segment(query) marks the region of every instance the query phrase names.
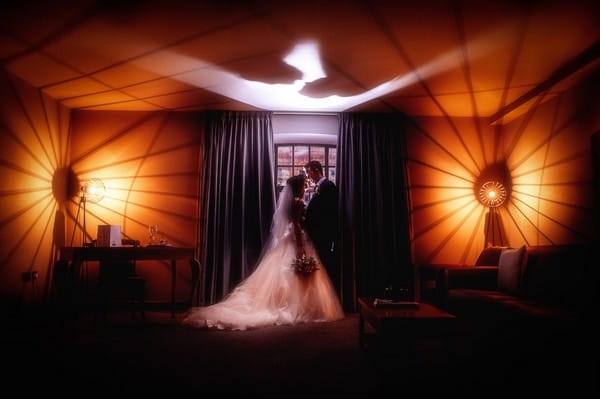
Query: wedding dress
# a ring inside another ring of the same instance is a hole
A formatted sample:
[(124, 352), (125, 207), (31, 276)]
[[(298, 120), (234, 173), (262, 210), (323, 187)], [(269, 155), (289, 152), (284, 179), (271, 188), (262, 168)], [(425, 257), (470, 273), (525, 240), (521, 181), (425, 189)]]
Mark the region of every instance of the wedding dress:
[(333, 321), (344, 318), (344, 312), (328, 275), (319, 260), (316, 250), (307, 235), (302, 231), (306, 255), (314, 257), (319, 264), (319, 269), (305, 276), (297, 273), (291, 265), (297, 255), (293, 221), (300, 217), (292, 205), (294, 199), (290, 185), (286, 184), (280, 195), (272, 222), (270, 234), (255, 270), (220, 302), (209, 306), (191, 308), (182, 318), (182, 325), (197, 328), (213, 328), (233, 330), (243, 330), (272, 325), (292, 325), (297, 323)]

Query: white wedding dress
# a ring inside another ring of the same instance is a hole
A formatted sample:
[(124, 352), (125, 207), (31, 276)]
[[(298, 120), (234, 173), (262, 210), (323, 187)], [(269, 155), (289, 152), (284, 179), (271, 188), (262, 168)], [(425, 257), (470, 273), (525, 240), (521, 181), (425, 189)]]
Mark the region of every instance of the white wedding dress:
[(293, 200), (292, 189), (286, 184), (280, 195), (273, 219), (270, 235), (255, 270), (219, 303), (203, 307), (194, 307), (184, 314), (181, 323), (185, 326), (197, 328), (213, 328), (233, 330), (244, 330), (273, 325), (292, 325), (297, 323), (333, 321), (344, 318), (344, 312), (328, 275), (320, 262), (313, 244), (303, 231), (306, 255), (314, 257), (319, 263), (319, 269), (307, 276), (297, 274), (291, 265), (296, 256), (296, 246), (293, 229), (291, 204)]

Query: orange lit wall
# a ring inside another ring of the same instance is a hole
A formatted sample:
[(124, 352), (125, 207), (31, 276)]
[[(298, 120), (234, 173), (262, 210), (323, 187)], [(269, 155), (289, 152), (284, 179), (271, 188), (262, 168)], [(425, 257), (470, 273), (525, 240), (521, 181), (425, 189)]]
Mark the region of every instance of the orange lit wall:
[[(106, 187), (106, 196), (99, 204), (88, 203), (86, 215), (87, 241), (95, 240), (98, 224), (119, 224), (125, 237), (140, 240), (143, 245), (148, 242), (148, 224), (158, 224), (159, 236), (175, 246), (195, 246), (197, 238), (198, 202), (197, 198), (200, 157), (200, 122), (196, 113), (160, 112), (70, 111), (27, 84), (11, 76), (2, 74), (0, 82), (1, 119), (0, 172), (0, 241), (0, 294), (3, 304), (36, 304), (52, 298), (52, 266), (58, 255), (58, 248), (64, 245), (81, 245), (83, 216), (81, 211), (77, 228), (73, 229), (79, 202), (78, 190), (81, 183), (93, 177), (102, 179)], [(146, 261), (138, 264), (139, 273), (147, 277), (148, 299), (165, 300), (169, 298), (170, 267), (167, 263)], [(189, 266), (183, 261), (178, 269), (177, 299), (183, 299), (189, 292)], [(39, 277), (34, 281), (23, 281), (23, 272), (36, 271)], [(93, 279), (97, 268), (91, 261), (88, 265), (88, 276)]]
[[(2, 104), (0, 122), (0, 295), (3, 304), (15, 304), (39, 303), (50, 293), (51, 269), (59, 247), (64, 244), (65, 221), (66, 181), (62, 172), (68, 165), (68, 132), (70, 128), (70, 112), (56, 102), (17, 78), (0, 73), (0, 100)], [(38, 272), (37, 280), (23, 282), (23, 272)]]
[[(73, 231), (78, 205), (77, 190), (82, 181), (94, 177), (102, 179), (107, 187), (106, 197), (99, 204), (87, 204), (87, 240), (95, 239), (98, 224), (119, 224), (125, 236), (147, 243), (149, 224), (158, 224), (160, 234), (173, 245), (194, 246), (197, 239), (197, 196), (201, 159), (201, 125), (197, 113), (177, 112), (70, 111), (19, 79), (2, 74), (0, 78), (1, 123), (0, 148), (0, 240), (0, 297), (5, 302), (38, 303), (51, 296), (51, 268), (61, 245), (82, 245), (80, 229)], [(501, 235), (493, 239), (493, 244), (510, 246), (588, 242), (595, 238), (595, 217), (590, 146), (590, 136), (600, 128), (596, 94), (586, 91), (591, 85), (583, 83), (580, 87), (530, 105), (526, 112), (506, 123), (492, 125), (485, 119), (447, 117), (417, 117), (409, 135), (409, 173), (411, 189), (414, 255), (415, 262), (473, 262), (486, 243), (484, 238), (488, 209), (478, 202), (476, 186), (486, 174), (503, 176), (509, 189), (509, 200), (499, 209), (496, 227)], [(147, 279), (149, 299), (168, 299), (169, 265), (161, 262), (141, 262), (137, 269)], [(181, 266), (178, 277), (178, 300), (189, 291), (189, 270)], [(38, 280), (23, 282), (23, 272), (38, 271)], [(91, 264), (88, 271), (93, 278), (95, 265)]]
[[(169, 112), (90, 111), (72, 111), (72, 130), (70, 150), (72, 172), (82, 182), (92, 178), (100, 178), (106, 187), (106, 197), (98, 203), (87, 203), (86, 212), (87, 242), (97, 238), (97, 225), (120, 225), (123, 237), (138, 240), (144, 245), (149, 242), (148, 225), (158, 225), (158, 238), (165, 239), (173, 246), (194, 247), (197, 239), (198, 191), (198, 177), (200, 161), (201, 124), (197, 113)], [(148, 300), (168, 300), (170, 290), (170, 266), (170, 262), (142, 261), (137, 264), (137, 272), (146, 278)], [(182, 260), (178, 268), (177, 299), (184, 299), (189, 292), (189, 264)], [(72, 196), (68, 205), (67, 239), (70, 243), (78, 206), (78, 196)], [(83, 220), (80, 214), (78, 227), (75, 232), (73, 245), (81, 245), (80, 226)]]
[(486, 222), (489, 209), (478, 201), (476, 188), (482, 181), (494, 176), (503, 179), (509, 193), (508, 201), (498, 210), (494, 225), (494, 235), (488, 235), (487, 244), (509, 246), (583, 243), (595, 240), (593, 182), (590, 136), (600, 128), (595, 92), (590, 94), (585, 83), (580, 87), (532, 105), (527, 112), (506, 124), (490, 125), (489, 121), (484, 119), (431, 117), (415, 118), (415, 128), (409, 133), (409, 172), (411, 188), (414, 255), (415, 263), (472, 263), (486, 244), (485, 233), (489, 227)]

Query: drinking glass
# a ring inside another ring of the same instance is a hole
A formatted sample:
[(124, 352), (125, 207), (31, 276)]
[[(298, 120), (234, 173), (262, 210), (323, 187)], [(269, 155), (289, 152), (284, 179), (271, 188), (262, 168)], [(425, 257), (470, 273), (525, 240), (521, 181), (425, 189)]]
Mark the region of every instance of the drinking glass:
[(155, 242), (155, 239), (158, 232), (158, 225), (154, 224), (156, 225), (149, 225), (148, 227), (149, 231), (150, 241), (151, 244)]

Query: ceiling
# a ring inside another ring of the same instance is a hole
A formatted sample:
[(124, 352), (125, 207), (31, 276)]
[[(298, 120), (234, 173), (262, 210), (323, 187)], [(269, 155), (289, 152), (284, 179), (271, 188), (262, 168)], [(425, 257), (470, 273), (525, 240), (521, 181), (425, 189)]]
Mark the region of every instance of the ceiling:
[[(536, 97), (550, 98), (599, 70), (600, 8), (592, 1), (489, 2), (479, 1), (273, 1), (267, 0), (245, 1), (79, 1), (33, 1), (5, 2), (0, 11), (0, 56), (3, 68), (73, 110), (197, 110), (214, 109), (334, 112), (341, 111), (387, 112), (398, 111), (415, 116), (489, 117), (495, 119), (524, 112)], [(283, 61), (300, 44), (307, 46), (320, 61), (325, 77), (314, 80), (306, 78), (300, 69)]]

